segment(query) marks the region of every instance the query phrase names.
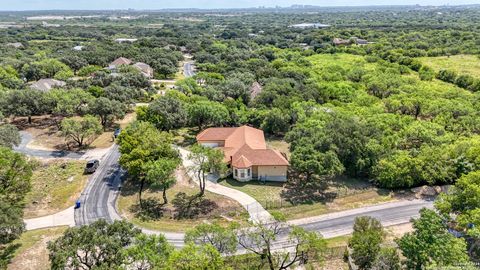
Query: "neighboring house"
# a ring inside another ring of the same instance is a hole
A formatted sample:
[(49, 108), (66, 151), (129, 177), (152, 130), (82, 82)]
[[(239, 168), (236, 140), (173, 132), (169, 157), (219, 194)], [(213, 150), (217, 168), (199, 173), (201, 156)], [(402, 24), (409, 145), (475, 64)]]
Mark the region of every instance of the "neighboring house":
[(24, 45), (22, 43), (18, 42), (13, 42), (15, 43), (7, 43), (6, 46), (12, 47), (17, 49), (24, 48)]
[(346, 39), (338, 38), (334, 38), (333, 40), (333, 44), (336, 46), (349, 45), (351, 44), (351, 41), (347, 39), (346, 41)]
[(133, 62), (130, 59), (122, 57), (119, 57), (111, 63), (110, 63), (108, 68), (112, 70), (118, 68), (118, 66), (123, 65), (129, 65)]
[(315, 28), (319, 29), (322, 28), (326, 28), (330, 27), (330, 25), (319, 23), (302, 23), (298, 24), (295, 24), (288, 26), (292, 28), (304, 29)]
[(61, 87), (66, 85), (66, 83), (62, 81), (53, 79), (41, 79), (30, 85), (30, 88), (41, 91), (46, 92), (50, 90), (55, 87)]
[(139, 70), (142, 74), (148, 78), (153, 78), (154, 72), (153, 68), (148, 65), (148, 64), (142, 62), (138, 62), (133, 65), (133, 66)]
[(258, 82), (254, 82), (251, 86), (249, 91), (250, 93), (250, 99), (252, 100), (256, 98), (262, 91), (263, 89), (261, 85)]
[(287, 172), (289, 163), (285, 155), (276, 150), (268, 149), (265, 140), (263, 131), (261, 130), (246, 126), (239, 127), (219, 128), (209, 128), (198, 134), (196, 138), (198, 143), (204, 146), (211, 147), (217, 147), (223, 151), (225, 156), (224, 160), (228, 165), (232, 174), (234, 179), (244, 182), (254, 179), (264, 181), (274, 181), (285, 182), (287, 179)]
[(85, 46), (79, 45), (74, 47), (73, 46), (73, 50), (78, 51), (82, 51), (84, 47)]
[(114, 40), (116, 41), (114, 42), (121, 43), (119, 44), (127, 42), (128, 43), (132, 43), (138, 40), (139, 39), (129, 38), (119, 38)]

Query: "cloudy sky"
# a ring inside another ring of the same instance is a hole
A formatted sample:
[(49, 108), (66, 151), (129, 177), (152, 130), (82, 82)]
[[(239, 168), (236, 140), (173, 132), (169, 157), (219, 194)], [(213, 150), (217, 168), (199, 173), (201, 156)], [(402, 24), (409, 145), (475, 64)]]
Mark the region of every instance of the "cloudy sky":
[(323, 6), (351, 6), (374, 5), (411, 5), (415, 4), (426, 5), (443, 5), (480, 4), (480, 0), (299, 0), (204, 0), (0, 0), (0, 10), (40, 10), (63, 9), (125, 9), (129, 8), (140, 9), (184, 8), (235, 8), (265, 6), (289, 6), (293, 4), (303, 4)]

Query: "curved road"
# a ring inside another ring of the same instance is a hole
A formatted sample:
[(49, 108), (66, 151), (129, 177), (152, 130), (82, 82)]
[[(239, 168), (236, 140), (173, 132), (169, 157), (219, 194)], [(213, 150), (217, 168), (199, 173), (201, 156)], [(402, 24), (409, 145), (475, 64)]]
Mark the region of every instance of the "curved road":
[(80, 159), (86, 153), (82, 152), (57, 151), (40, 150), (38, 149), (32, 149), (27, 147), (28, 143), (32, 140), (33, 136), (29, 133), (25, 131), (20, 131), (21, 139), (21, 143), (17, 146), (13, 148), (15, 151), (31, 156), (43, 158), (63, 158)]
[[(120, 155), (116, 144), (109, 149), (106, 155), (102, 158), (100, 166), (90, 179), (80, 198), (81, 207), (75, 210), (74, 217), (76, 226), (89, 224), (99, 219), (104, 219), (110, 222), (122, 219), (118, 213), (115, 206), (121, 185), (121, 180), (124, 174), (118, 163)], [(290, 221), (289, 223), (301, 226), (310, 231), (317, 231), (327, 238), (350, 234), (351, 233), (355, 217), (368, 215), (376, 218), (380, 220), (384, 226), (403, 224), (407, 223), (412, 218), (418, 217), (420, 209), (425, 207), (429, 208), (433, 208), (433, 201), (413, 200), (411, 201), (403, 201), (393, 202), (370, 206), (339, 212), (308, 218)], [(154, 234), (163, 233), (172, 244), (179, 246), (183, 245), (183, 233), (168, 233), (143, 229), (146, 234)], [(55, 152), (27, 149), (22, 136), (22, 144), (16, 150), (28, 154), (32, 153), (38, 155), (53, 157), (57, 155)], [(279, 248), (285, 248), (287, 244), (286, 236), (282, 236), (276, 244)]]

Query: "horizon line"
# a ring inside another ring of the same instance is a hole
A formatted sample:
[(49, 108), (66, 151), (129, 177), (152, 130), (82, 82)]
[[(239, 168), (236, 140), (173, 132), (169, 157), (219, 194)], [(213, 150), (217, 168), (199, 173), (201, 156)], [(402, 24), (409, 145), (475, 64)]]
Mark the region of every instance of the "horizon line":
[(194, 7), (190, 8), (181, 7), (175, 8), (147, 9), (123, 8), (113, 9), (115, 8), (107, 9), (109, 8), (103, 9), (22, 9), (24, 10), (16, 9), (0, 9), (0, 12), (30, 12), (65, 11), (174, 11), (190, 10), (205, 11), (213, 11), (244, 10), (253, 10), (286, 9), (297, 9), (320, 8), (338, 8), (361, 7), (457, 7), (476, 6), (480, 6), (480, 3), (470, 4), (447, 4), (440, 5), (429, 5), (413, 4), (405, 5), (397, 4), (385, 5), (381, 4), (377, 5), (376, 4), (368, 5), (349, 5), (327, 6), (308, 5), (298, 4), (287, 6), (260, 6), (252, 7), (210, 8), (198, 8)]

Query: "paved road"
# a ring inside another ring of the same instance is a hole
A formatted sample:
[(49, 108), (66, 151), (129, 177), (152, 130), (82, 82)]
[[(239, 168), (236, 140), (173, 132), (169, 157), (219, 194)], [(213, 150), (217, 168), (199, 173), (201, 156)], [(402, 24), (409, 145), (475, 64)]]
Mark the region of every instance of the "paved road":
[(124, 173), (118, 163), (120, 155), (118, 149), (118, 145), (115, 144), (103, 158), (99, 167), (89, 180), (87, 185), (80, 198), (81, 206), (80, 208), (75, 210), (75, 225), (86, 225), (100, 219), (104, 219), (111, 222), (120, 218), (115, 209), (115, 201), (118, 196), (121, 179)]
[(194, 68), (194, 66), (192, 62), (188, 61), (186, 63), (185, 61), (183, 68), (183, 72), (185, 77), (191, 77), (195, 75)]
[(27, 147), (28, 143), (31, 141), (33, 136), (30, 133), (23, 131), (20, 132), (21, 137), (21, 141), (20, 146), (14, 147), (14, 152), (15, 151), (31, 156), (43, 158), (63, 158), (80, 159), (86, 153), (82, 152), (57, 151), (40, 150), (38, 149), (32, 149)]

